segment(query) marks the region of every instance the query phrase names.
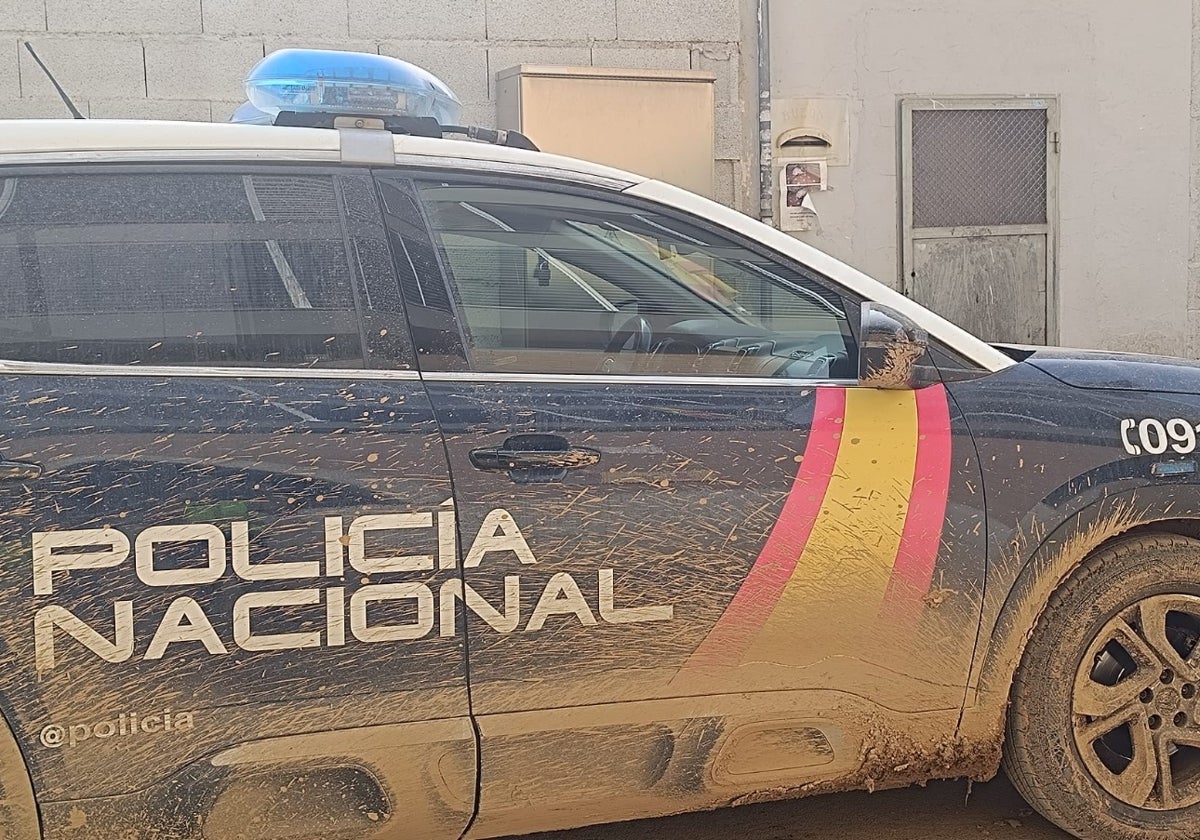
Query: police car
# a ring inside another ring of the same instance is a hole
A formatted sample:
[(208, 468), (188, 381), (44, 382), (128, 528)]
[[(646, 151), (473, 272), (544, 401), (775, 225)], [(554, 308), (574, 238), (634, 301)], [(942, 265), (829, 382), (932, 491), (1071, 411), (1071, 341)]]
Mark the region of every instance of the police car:
[(250, 107), (274, 126), (82, 121), (0, 123), (0, 552), (0, 779), (6, 838), (419, 838), (495, 837), (825, 792), (994, 775), (1002, 764), (1033, 807), (1080, 838), (1193, 838), (1200, 834), (1200, 366), (1172, 359), (989, 345), (834, 259), (725, 207), (651, 179), (534, 151), (522, 136), (458, 127), (454, 94), (420, 70), (377, 57), (284, 52), (251, 74)]

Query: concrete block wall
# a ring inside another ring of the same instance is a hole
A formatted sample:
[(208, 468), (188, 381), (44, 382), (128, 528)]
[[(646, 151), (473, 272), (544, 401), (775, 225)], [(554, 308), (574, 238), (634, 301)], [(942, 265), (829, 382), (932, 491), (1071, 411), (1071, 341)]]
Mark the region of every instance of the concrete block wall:
[(756, 58), (741, 47), (754, 41), (753, 19), (745, 15), (746, 0), (0, 0), (0, 118), (66, 117), (67, 111), (22, 44), (28, 39), (83, 113), (94, 118), (141, 118), (224, 121), (244, 99), (242, 80), (253, 64), (271, 50), (287, 47), (350, 49), (398, 56), (425, 67), (445, 80), (464, 101), (466, 121), (494, 126), (496, 118), (496, 73), (518, 64), (561, 64), (637, 68), (704, 69), (718, 74), (717, 180), (720, 200), (745, 210), (754, 206), (753, 159), (755, 148), (752, 80), (756, 78)]

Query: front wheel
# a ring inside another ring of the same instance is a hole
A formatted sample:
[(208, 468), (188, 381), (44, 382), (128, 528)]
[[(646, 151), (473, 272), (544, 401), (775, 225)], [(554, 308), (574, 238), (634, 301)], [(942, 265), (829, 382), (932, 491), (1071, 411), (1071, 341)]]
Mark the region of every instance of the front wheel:
[(1157, 535), (1124, 539), (1097, 552), (1059, 588), (1044, 612), (1028, 645), (1012, 689), (1005, 756), (1005, 771), (1027, 801), (1057, 825), (1085, 840), (1196, 840), (1200, 829), (1200, 541), (1178, 536)]

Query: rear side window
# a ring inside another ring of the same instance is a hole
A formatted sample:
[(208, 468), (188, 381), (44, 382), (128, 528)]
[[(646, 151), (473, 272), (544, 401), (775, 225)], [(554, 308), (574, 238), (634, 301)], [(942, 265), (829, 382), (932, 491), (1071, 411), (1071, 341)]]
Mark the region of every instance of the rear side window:
[(355, 302), (362, 287), (352, 221), (343, 210), (338, 175), (278, 172), (131, 171), (124, 173), (0, 174), (0, 359), (84, 364), (288, 367), (363, 367), (364, 354)]

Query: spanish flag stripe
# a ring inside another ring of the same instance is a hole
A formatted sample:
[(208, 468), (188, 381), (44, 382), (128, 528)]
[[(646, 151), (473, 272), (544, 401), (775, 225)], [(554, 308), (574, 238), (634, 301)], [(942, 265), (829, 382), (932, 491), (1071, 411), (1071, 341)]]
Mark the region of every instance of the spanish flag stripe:
[(847, 405), (839, 453), (822, 508), (791, 579), (745, 658), (754, 661), (776, 661), (799, 640), (827, 632), (830, 621), (867, 625), (875, 622), (899, 548), (913, 482), (918, 437), (916, 402), (914, 392), (852, 389), (847, 392)]
[(753, 567), (720, 619), (688, 662), (688, 667), (765, 662), (784, 664), (806, 661), (805, 641), (827, 635), (832, 624), (869, 633), (877, 620), (915, 619), (933, 579), (946, 511), (951, 468), (952, 439), (947, 392), (939, 385), (916, 391), (826, 388), (818, 389), (813, 423), (801, 466), (780, 515)]
[(821, 509), (838, 454), (846, 407), (847, 390), (839, 388), (822, 388), (817, 391), (813, 422), (800, 466), (782, 510), (761, 552), (739, 589), (721, 617), (689, 661), (688, 665), (733, 664), (737, 662), (771, 613), (793, 574)]
[(951, 469), (952, 435), (947, 394), (944, 386), (938, 385), (916, 392), (919, 438), (912, 493), (900, 545), (885, 598), (883, 616), (896, 620), (919, 613), (920, 601), (929, 590), (932, 583), (946, 514)]

